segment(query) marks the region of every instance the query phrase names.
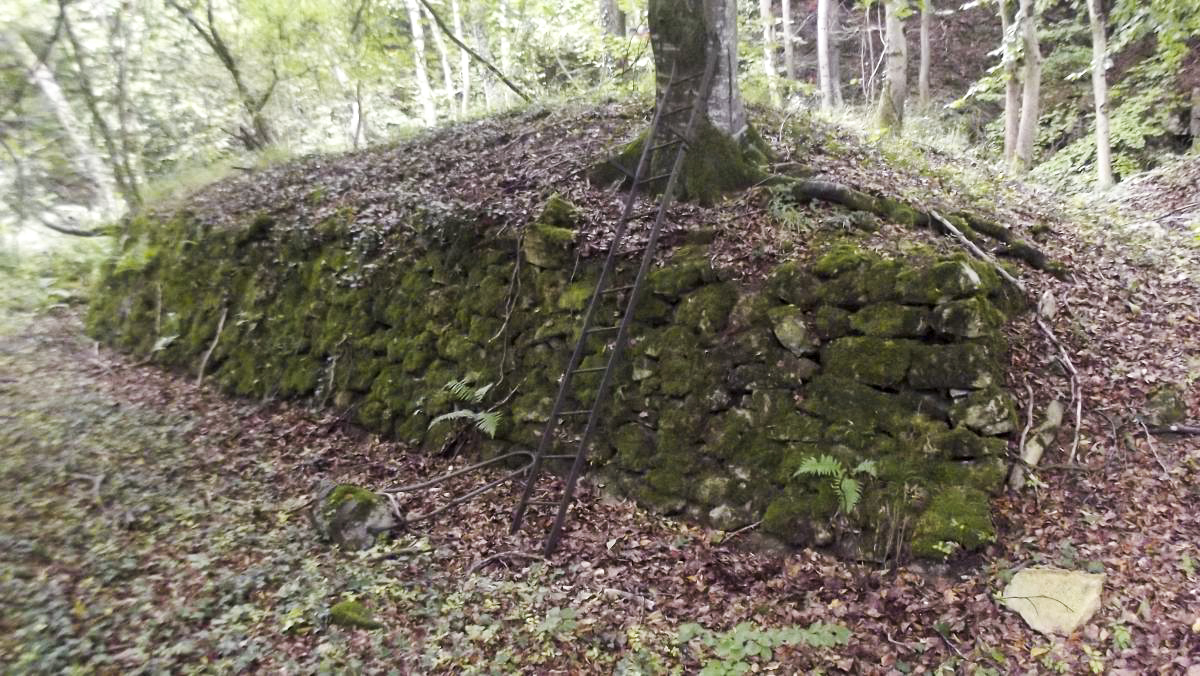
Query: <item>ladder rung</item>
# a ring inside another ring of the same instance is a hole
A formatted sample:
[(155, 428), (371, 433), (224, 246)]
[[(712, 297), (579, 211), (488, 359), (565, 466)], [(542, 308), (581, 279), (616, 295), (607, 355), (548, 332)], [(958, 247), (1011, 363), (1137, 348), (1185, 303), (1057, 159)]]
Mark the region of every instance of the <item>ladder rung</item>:
[(588, 329), (586, 333), (599, 333), (619, 331), (620, 326), (605, 326), (603, 327), (593, 327)]
[(700, 78), (704, 76), (704, 72), (702, 71), (697, 73), (679, 78), (675, 80), (675, 83), (685, 82)]
[(582, 409), (580, 410), (568, 411), (559, 413), (559, 417), (582, 415), (591, 413), (591, 409)]
[(685, 142), (682, 138), (677, 138), (674, 140), (670, 141), (660, 144), (651, 147), (650, 152), (656, 152), (663, 149), (679, 145)]
[(607, 368), (607, 366), (600, 367), (593, 367), (583, 368), (577, 369), (572, 372), (574, 374), (593, 373), (605, 371)]
[(672, 174), (672, 172), (665, 173), (649, 177), (642, 180), (641, 183), (649, 183), (669, 178)]
[(688, 105), (665, 111), (662, 114), (663, 117), (674, 115), (683, 112), (692, 110), (694, 106)]
[(602, 291), (602, 294), (607, 294), (618, 293), (627, 291), (635, 289), (635, 285), (624, 285), (626, 286), (615, 287)]
[(543, 458), (548, 459), (574, 459), (578, 454), (555, 454), (553, 455), (544, 455)]

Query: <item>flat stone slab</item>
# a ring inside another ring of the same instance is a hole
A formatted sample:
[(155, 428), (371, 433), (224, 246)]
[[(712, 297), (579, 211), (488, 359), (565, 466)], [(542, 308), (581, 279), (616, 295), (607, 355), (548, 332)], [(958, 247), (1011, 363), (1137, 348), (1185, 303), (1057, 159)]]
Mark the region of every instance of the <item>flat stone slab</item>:
[(1043, 634), (1069, 635), (1088, 621), (1101, 605), (1101, 595), (1106, 575), (1094, 574), (1048, 567), (1030, 567), (1018, 572), (1004, 590), (1004, 602), (1007, 607), (1019, 613), (1031, 628)]

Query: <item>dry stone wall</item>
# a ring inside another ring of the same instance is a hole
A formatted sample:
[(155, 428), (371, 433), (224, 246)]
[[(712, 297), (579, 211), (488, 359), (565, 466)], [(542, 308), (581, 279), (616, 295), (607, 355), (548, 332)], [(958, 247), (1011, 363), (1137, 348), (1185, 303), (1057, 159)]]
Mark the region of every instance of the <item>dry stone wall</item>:
[[(1002, 387), (1006, 350), (998, 329), (1020, 304), (993, 271), (964, 257), (939, 258), (929, 253), (894, 259), (841, 242), (808, 263), (786, 262), (755, 286), (736, 284), (711, 266), (703, 232), (653, 271), (592, 464), (609, 486), (660, 512), (730, 531), (762, 520), (760, 532), (789, 545), (831, 547), (847, 557), (880, 558), (901, 548), (933, 559), (980, 547), (994, 537), (987, 499), (1004, 484), (1006, 440), (1017, 420), (1012, 399)], [(265, 214), (236, 229), (214, 230), (189, 213), (136, 220), (108, 263), (88, 321), (91, 334), (127, 350), (193, 373), (214, 341), (221, 314), (228, 316), (207, 366), (209, 378), (239, 396), (304, 398), (340, 408), (367, 429), (431, 449), (439, 446), (453, 426), (428, 427), (434, 417), (464, 405), (443, 387), (453, 379), (501, 383), (490, 392), (503, 415), (495, 440), (485, 443), (483, 452), (536, 443), (598, 272), (596, 263), (576, 259), (573, 209), (552, 198), (542, 216), (522, 233), (481, 231), (472, 218), (432, 219), (400, 235), (356, 228), (350, 211), (324, 222), (279, 225)], [(796, 472), (806, 460), (823, 458), (848, 472), (872, 460), (876, 475), (860, 474), (861, 499), (849, 513), (835, 478)], [(584, 374), (576, 379), (576, 397), (588, 402), (600, 376)], [(603, 336), (594, 337), (584, 366), (602, 365)], [(621, 299), (612, 297), (602, 309), (615, 322)]]

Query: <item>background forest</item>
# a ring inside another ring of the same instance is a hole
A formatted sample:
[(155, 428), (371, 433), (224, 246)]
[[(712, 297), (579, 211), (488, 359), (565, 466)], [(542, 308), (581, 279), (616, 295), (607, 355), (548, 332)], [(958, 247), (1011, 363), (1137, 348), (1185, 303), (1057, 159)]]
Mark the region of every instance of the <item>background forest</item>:
[[(48, 2), (8, 0), (0, 15), (0, 139), (5, 157), (0, 166), (0, 236), (11, 238), (38, 225), (69, 231), (88, 231), (128, 210), (225, 175), (300, 154), (351, 150), (395, 140), (420, 128), (533, 103), (649, 94), (652, 71), (644, 3), (627, 0), (359, 0), (354, 2), (253, 0)], [(908, 136), (945, 150), (975, 153), (981, 160), (1031, 166), (1039, 180), (1078, 189), (1097, 183), (1096, 76), (1108, 86), (1106, 134), (1111, 137), (1112, 171), (1119, 181), (1190, 148), (1200, 128), (1200, 65), (1194, 37), (1200, 30), (1200, 4), (1194, 0), (1055, 0), (953, 3), (764, 0), (739, 3), (741, 75), (747, 101), (796, 111), (816, 108), (872, 131), (891, 70), (888, 14), (896, 19), (909, 55), (900, 66), (901, 81), (912, 90)], [(1017, 100), (1021, 95), (1036, 101), (1016, 148)], [(1034, 63), (1038, 66), (1041, 89), (1026, 86)], [(820, 63), (828, 63), (828, 85), (822, 84)]]

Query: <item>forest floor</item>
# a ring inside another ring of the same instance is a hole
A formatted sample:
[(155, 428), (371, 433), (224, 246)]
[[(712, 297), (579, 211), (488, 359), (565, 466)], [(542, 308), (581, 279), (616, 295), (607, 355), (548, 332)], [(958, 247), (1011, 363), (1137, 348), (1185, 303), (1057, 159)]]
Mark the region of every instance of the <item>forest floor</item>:
[[(1200, 438), (1147, 435), (1134, 418), (1150, 389), (1167, 381), (1185, 386), (1193, 419), (1200, 411), (1200, 243), (1174, 211), (1193, 193), (1178, 187), (1200, 163), (1139, 182), (1103, 204), (1071, 207), (1042, 245), (1074, 271), (1067, 282), (1040, 275), (1030, 283), (1037, 294), (1049, 289), (1061, 308), (1052, 322), (1078, 369), (1083, 396), (1077, 463), (1067, 463), (1074, 440), (1071, 421), (1037, 473), (1040, 487), (993, 501), (1000, 536), (974, 568), (909, 565), (887, 568), (843, 562), (810, 550), (781, 554), (742, 550), (741, 539), (658, 518), (585, 485), (562, 550), (547, 562), (536, 557), (538, 533), (509, 536), (506, 525), (515, 497), (504, 490), (469, 504), (447, 518), (362, 554), (341, 554), (316, 541), (303, 511), (318, 477), (380, 487), (446, 471), (464, 460), (420, 455), (350, 428), (336, 415), (285, 403), (240, 400), (105, 349), (84, 338), (77, 306), (0, 302), (0, 603), (0, 664), (13, 673), (262, 672), (527, 673), (738, 673), (739, 666), (778, 673), (1200, 673)], [(1067, 638), (1043, 638), (997, 600), (1012, 571), (1035, 563), (1106, 572), (1104, 606), (1082, 630)], [(1013, 391), (1033, 390), (1039, 412), (1051, 398), (1067, 398), (1066, 378), (1053, 363), (1054, 347), (1026, 325), (1014, 335)], [(359, 599), (383, 626), (375, 630), (334, 627), (328, 609), (343, 599)], [(1010, 184), (1004, 197), (1022, 209), (1051, 211), (1064, 197)], [(0, 278), (9, 297), (36, 297), (27, 280)], [(846, 169), (840, 179), (867, 188), (880, 179)]]

